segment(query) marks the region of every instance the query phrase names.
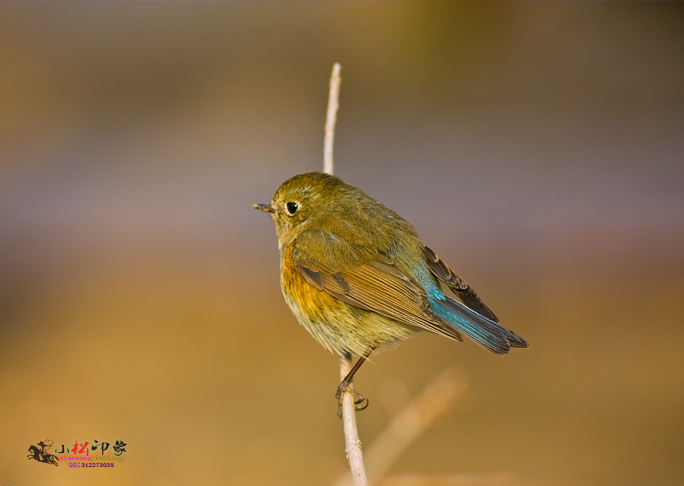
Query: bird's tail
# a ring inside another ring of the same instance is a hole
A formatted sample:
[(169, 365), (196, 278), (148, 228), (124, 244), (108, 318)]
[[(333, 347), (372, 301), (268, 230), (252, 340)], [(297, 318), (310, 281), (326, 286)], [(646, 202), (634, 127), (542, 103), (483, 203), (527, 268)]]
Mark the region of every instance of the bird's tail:
[(498, 355), (507, 354), (511, 347), (520, 348), (528, 348), (528, 344), (523, 338), (512, 331), (482, 316), (455, 299), (445, 296), (445, 300), (431, 300), (430, 309), (439, 317), (478, 344)]

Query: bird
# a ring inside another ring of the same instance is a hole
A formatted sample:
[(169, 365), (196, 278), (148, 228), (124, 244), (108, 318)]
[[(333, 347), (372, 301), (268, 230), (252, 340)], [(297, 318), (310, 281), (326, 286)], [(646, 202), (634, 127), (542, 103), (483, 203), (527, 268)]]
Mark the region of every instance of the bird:
[[(269, 204), (253, 204), (253, 208), (269, 213), (274, 220), (280, 256), (281, 288), (285, 301), (301, 325), (325, 348), (342, 356), (357, 355), (358, 360), (338, 386), (336, 396), (339, 402), (342, 392), (351, 391), (356, 397), (357, 410), (368, 406), (367, 399), (350, 388), (354, 375), (372, 353), (400, 342), (424, 330), (457, 341), (467, 338), (496, 355), (505, 355), (513, 348), (528, 348), (528, 341), (499, 323), (499, 319), (466, 282), (421, 241), (415, 229), (410, 223), (378, 201), (334, 175), (318, 172), (297, 174), (280, 185)], [(448, 288), (455, 297), (447, 296), (441, 286)]]

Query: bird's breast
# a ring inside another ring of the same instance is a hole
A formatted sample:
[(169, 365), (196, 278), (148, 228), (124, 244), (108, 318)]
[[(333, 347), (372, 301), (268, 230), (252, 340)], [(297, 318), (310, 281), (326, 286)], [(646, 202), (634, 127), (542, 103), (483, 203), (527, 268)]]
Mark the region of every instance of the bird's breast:
[(287, 302), (302, 323), (302, 318), (309, 320), (317, 321), (328, 320), (331, 312), (335, 312), (343, 303), (325, 291), (317, 289), (306, 281), (297, 268), (290, 254), (286, 254), (282, 260), (281, 265), (281, 288)]

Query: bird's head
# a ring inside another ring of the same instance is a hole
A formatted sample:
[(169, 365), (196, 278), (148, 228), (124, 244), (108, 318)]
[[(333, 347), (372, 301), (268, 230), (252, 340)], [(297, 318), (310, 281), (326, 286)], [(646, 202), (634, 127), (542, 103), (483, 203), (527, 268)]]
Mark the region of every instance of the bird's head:
[(273, 197), (271, 204), (253, 204), (253, 208), (270, 213), (274, 220), (280, 246), (285, 247), (300, 233), (308, 228), (313, 221), (324, 224), (334, 218), (339, 206), (357, 193), (362, 192), (333, 175), (317, 172), (310, 172), (297, 175), (287, 180), (278, 188)]

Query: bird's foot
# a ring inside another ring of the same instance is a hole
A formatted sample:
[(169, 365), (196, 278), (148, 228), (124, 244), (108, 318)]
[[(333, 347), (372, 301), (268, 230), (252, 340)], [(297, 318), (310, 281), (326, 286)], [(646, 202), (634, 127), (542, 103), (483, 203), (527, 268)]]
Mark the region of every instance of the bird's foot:
[(343, 381), (339, 385), (335, 396), (338, 401), (338, 417), (342, 418), (342, 397), (343, 393), (348, 392), (353, 396), (354, 400), (355, 410), (360, 411), (365, 410), (369, 404), (369, 400), (351, 388), (349, 384)]

